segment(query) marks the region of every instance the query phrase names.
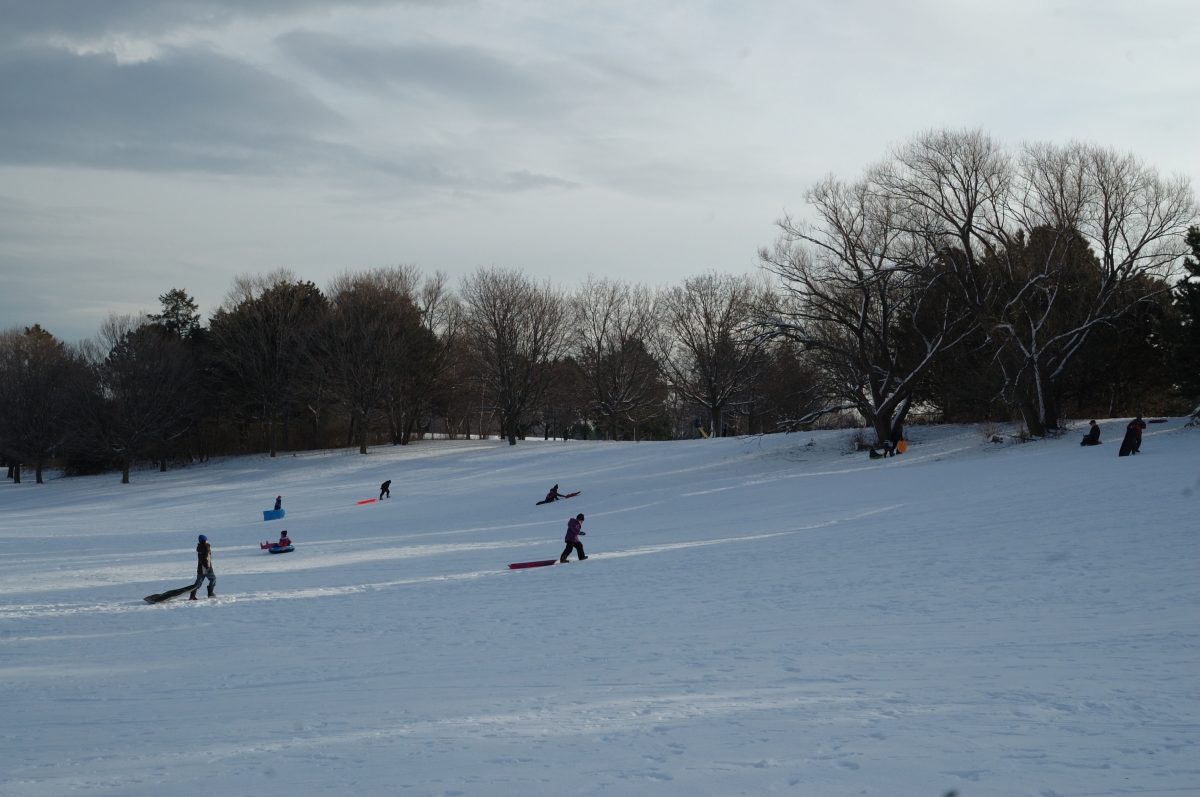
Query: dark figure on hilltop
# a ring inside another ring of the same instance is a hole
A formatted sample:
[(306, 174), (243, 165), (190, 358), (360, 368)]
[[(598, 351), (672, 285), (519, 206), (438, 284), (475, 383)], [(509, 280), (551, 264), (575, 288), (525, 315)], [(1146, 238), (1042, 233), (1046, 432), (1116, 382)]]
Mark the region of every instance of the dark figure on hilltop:
[(1083, 438), (1081, 442), (1081, 446), (1092, 446), (1101, 444), (1100, 437), (1100, 429), (1095, 420), (1089, 422), (1090, 427), (1089, 431)]
[(274, 507), (274, 511), (279, 511), (282, 507), (282, 500), (281, 496), (277, 496)]
[(540, 505), (558, 500), (563, 497), (558, 490), (559, 485), (555, 484), (548, 493), (545, 499), (536, 505)]
[(391, 480), (387, 480), (381, 484), (380, 491), (380, 500), (382, 500), (386, 497), (390, 498), (390, 488)]
[(1119, 456), (1125, 456), (1139, 453), (1143, 430), (1148, 426), (1143, 419), (1142, 413), (1138, 413), (1137, 417), (1127, 425), (1126, 433), (1119, 452)]

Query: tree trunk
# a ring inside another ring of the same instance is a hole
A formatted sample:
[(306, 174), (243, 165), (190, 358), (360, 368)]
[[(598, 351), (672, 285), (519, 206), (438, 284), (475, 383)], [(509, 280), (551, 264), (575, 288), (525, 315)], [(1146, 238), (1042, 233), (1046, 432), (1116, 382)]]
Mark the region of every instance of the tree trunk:
[(131, 463), (128, 455), (122, 457), (122, 484), (129, 484), (130, 480), (129, 476)]
[(892, 429), (889, 417), (883, 414), (877, 414), (873, 420), (872, 427), (876, 434), (877, 438), (877, 444), (882, 446), (884, 441), (890, 438)]
[(364, 416), (361, 421), (359, 432), (359, 453), (363, 455), (367, 455), (367, 442), (369, 426)]
[(1022, 416), (1026, 423), (1029, 433), (1037, 437), (1045, 437), (1046, 431), (1041, 420), (1037, 405), (1032, 401), (1026, 400), (1021, 406)]
[(16, 461), (11, 467), (11, 471), (13, 475), (14, 484), (21, 484), (21, 463)]
[(35, 482), (37, 484), (43, 484), (43, 460), (38, 460), (35, 467), (35, 475), (36, 473)]
[(164, 448), (160, 446), (159, 455), (160, 468), (160, 472), (163, 473), (167, 472), (167, 456)]
[(1041, 388), (1043, 399), (1044, 414), (1042, 419), (1045, 429), (1050, 430), (1058, 430), (1060, 427), (1058, 422), (1059, 414), (1059, 407), (1053, 383), (1047, 380), (1041, 381)]
[(270, 458), (275, 458), (277, 454), (276, 431), (274, 418), (271, 418), (268, 423), (268, 431), (270, 454)]

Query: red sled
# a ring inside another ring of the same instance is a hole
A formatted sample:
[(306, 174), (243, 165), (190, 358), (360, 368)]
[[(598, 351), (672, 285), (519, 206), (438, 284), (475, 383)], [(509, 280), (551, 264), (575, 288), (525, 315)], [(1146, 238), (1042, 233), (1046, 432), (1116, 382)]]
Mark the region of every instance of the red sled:
[(555, 564), (559, 561), (556, 559), (551, 559), (549, 560), (544, 560), (520, 563), (514, 563), (509, 565), (509, 569), (520, 569), (549, 566)]
[[(567, 494), (558, 496), (558, 500), (566, 499), (577, 496), (581, 493), (581, 491), (577, 491)], [(553, 502), (549, 500), (543, 500), (534, 505), (542, 505)]]
[(377, 499), (366, 499), (368, 500), (358, 501), (357, 503), (358, 505), (362, 505), (371, 503), (376, 502)]

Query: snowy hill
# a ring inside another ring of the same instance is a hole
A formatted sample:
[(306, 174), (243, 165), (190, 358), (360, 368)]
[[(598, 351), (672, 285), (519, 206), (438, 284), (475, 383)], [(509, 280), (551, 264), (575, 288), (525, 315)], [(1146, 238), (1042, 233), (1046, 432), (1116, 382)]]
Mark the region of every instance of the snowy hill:
[[(1174, 421), (1149, 428), (1140, 456), (1116, 457), (1123, 422), (1102, 423), (1104, 446), (1080, 449), (1079, 434), (1023, 445), (989, 445), (970, 427), (916, 427), (908, 454), (881, 462), (845, 452), (850, 432), (668, 443), (432, 442), (370, 451), (231, 459), (167, 473), (139, 472), (126, 487), (113, 475), (0, 487), (0, 792), (6, 795), (560, 795), (593, 794), (1003, 795), (1200, 794), (1200, 555), (1200, 432)], [(191, 581), (199, 532), (213, 542), (218, 599), (148, 606), (140, 598)], [(568, 516), (585, 512), (587, 562), (515, 572), (507, 563), (558, 557)], [(272, 557), (258, 547), (287, 528), (297, 551)], [(555, 482), (580, 497), (534, 507)], [(284, 495), (285, 521), (262, 522), (277, 493)], [(392, 478), (391, 500), (358, 506)]]

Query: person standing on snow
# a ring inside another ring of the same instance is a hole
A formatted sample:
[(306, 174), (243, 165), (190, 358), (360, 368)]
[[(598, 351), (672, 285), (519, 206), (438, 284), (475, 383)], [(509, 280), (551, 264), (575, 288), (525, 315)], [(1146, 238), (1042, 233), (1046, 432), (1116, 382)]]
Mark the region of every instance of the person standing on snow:
[(1132, 451), (1133, 455), (1139, 453), (1143, 430), (1147, 429), (1147, 425), (1143, 418), (1143, 414), (1139, 412), (1134, 420), (1127, 426), (1127, 430), (1135, 430), (1135, 439), (1133, 442)]
[(197, 600), (197, 592), (206, 577), (208, 579), (207, 596), (211, 598), (215, 597), (215, 574), (212, 563), (212, 551), (206, 535), (201, 534), (198, 539), (196, 550), (198, 555), (197, 576), (188, 600)]
[(282, 507), (282, 496), (277, 496), (274, 507), (274, 511), (279, 511)]
[(569, 520), (568, 525), (568, 529), (565, 538), (566, 546), (560, 558), (560, 563), (566, 563), (570, 554), (574, 549), (577, 553), (577, 560), (582, 561), (588, 558), (585, 554), (582, 544), (578, 538), (585, 535), (581, 528), (581, 525), (585, 518), (583, 513), (579, 513), (576, 517)]
[(391, 480), (387, 480), (381, 484), (380, 491), (380, 496), (379, 500), (383, 500), (386, 496), (390, 498), (390, 488)]

